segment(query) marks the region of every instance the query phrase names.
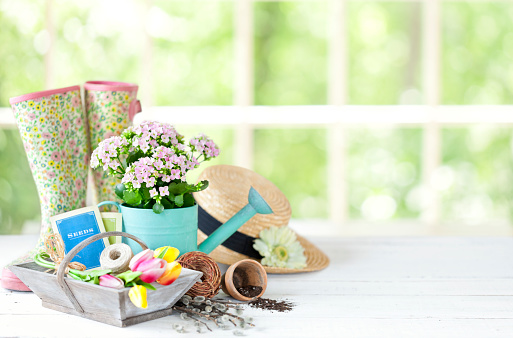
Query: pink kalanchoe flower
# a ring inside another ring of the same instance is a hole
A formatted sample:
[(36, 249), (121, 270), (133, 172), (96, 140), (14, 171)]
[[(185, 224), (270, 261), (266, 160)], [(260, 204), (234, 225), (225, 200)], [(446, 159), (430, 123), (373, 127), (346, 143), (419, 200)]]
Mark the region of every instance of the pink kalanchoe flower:
[(165, 187), (159, 187), (160, 196), (169, 196), (168, 186), (163, 186)]
[(102, 286), (111, 288), (120, 289), (124, 288), (124, 282), (120, 279), (114, 276), (107, 274), (99, 277), (99, 285)]
[(151, 197), (157, 196), (158, 194), (156, 188), (153, 189), (149, 191)]

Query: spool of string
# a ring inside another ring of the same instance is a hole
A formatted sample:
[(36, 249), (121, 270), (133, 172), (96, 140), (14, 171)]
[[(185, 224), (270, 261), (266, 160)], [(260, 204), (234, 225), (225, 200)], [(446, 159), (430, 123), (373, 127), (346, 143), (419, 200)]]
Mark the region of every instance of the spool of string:
[(107, 247), (103, 250), (100, 256), (100, 263), (102, 269), (110, 269), (115, 274), (121, 273), (129, 269), (129, 263), (133, 255), (131, 248), (127, 244), (121, 243), (117, 243), (119, 244), (114, 244)]
[(221, 278), (221, 272), (216, 262), (203, 252), (194, 251), (183, 254), (177, 261), (185, 268), (202, 272), (203, 274), (200, 282), (196, 282), (189, 290), (186, 294), (192, 297), (203, 296), (207, 298), (211, 298), (218, 294), (220, 290)]
[[(57, 271), (61, 263), (65, 256), (64, 244), (62, 238), (59, 234), (48, 234), (45, 238), (44, 242), (46, 254), (47, 253), (55, 264), (55, 274)], [(66, 273), (71, 269), (82, 271), (86, 271), (86, 267), (84, 264), (77, 262), (70, 262), (66, 269)]]

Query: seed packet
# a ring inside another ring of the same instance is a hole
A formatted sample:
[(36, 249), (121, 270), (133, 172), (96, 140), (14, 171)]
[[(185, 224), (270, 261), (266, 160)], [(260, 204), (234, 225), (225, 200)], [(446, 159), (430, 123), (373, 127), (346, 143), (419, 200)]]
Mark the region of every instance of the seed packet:
[[(118, 212), (101, 212), (101, 216), (106, 232), (115, 231), (122, 232), (122, 214)], [(118, 236), (112, 236), (108, 238), (110, 244), (122, 243), (122, 237)]]
[[(104, 225), (98, 207), (92, 206), (71, 211), (51, 217), (50, 219), (54, 233), (60, 234), (63, 240), (66, 254), (82, 241), (94, 235), (105, 232)], [(100, 267), (100, 256), (102, 251), (110, 244), (107, 238), (104, 238), (92, 243), (79, 252), (72, 260), (84, 264), (88, 270)]]

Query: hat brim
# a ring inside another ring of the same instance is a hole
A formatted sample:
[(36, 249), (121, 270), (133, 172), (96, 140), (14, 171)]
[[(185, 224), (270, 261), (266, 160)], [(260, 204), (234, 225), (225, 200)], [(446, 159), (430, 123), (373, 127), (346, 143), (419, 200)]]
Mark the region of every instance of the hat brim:
[[(307, 239), (296, 234), (298, 240), (305, 250), (304, 253), (307, 260), (307, 266), (302, 269), (296, 269), (273, 267), (263, 265), (263, 266), (267, 273), (280, 274), (300, 273), (318, 271), (327, 267), (330, 261), (326, 254), (325, 254)], [(208, 255), (218, 263), (230, 265), (244, 259), (253, 259), (253, 258), (236, 252), (225, 247), (221, 244)], [(205, 240), (208, 237), (200, 230), (198, 230), (198, 244)]]

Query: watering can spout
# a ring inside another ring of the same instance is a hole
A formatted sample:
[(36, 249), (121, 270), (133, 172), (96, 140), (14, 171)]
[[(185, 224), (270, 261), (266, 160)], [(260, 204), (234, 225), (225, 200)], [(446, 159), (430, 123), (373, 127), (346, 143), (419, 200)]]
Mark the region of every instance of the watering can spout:
[(200, 244), (198, 250), (207, 254), (208, 254), (225, 241), (233, 234), (244, 224), (256, 214), (269, 214), (273, 212), (271, 208), (259, 193), (251, 186), (249, 193), (248, 200), (248, 204), (245, 206), (236, 214), (212, 233), (211, 235)]
[(272, 213), (272, 209), (270, 207), (260, 194), (252, 187), (251, 187), (249, 192), (248, 201), (249, 203), (257, 213), (262, 214), (270, 214)]

